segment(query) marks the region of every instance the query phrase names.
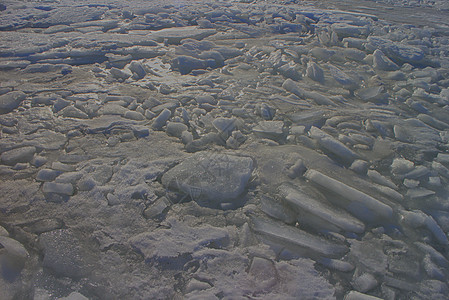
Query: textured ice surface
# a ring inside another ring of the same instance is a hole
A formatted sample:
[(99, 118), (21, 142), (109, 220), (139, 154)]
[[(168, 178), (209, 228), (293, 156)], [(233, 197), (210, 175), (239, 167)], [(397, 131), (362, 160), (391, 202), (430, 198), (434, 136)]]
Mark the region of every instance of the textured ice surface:
[(7, 0), (0, 3), (0, 279), (1, 299), (447, 299), (449, 210), (448, 200), (449, 162), (449, 69), (447, 1), (382, 0), (252, 1), (141, 1), (93, 0), (29, 1)]

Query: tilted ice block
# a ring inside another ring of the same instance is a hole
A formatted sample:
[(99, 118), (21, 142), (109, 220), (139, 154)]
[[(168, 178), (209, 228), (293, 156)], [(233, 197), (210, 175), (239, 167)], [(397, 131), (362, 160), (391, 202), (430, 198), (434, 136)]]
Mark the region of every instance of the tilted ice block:
[(392, 61), (386, 56), (384, 54), (381, 50), (375, 50), (373, 54), (373, 64), (375, 69), (386, 71), (394, 71), (399, 69), (398, 65), (396, 64)]
[(431, 260), (430, 255), (426, 255), (423, 260), (423, 267), (427, 274), (432, 278), (434, 278), (441, 281), (444, 281), (445, 277), (445, 276), (442, 270)]
[(373, 183), (373, 186), (380, 192), (386, 196), (394, 200), (398, 201), (402, 201), (404, 198), (402, 194), (391, 188), (386, 186)]
[(330, 152), (331, 152), (343, 160), (344, 162), (351, 163), (356, 159), (359, 157), (358, 154), (351, 150), (342, 143), (339, 141), (331, 137), (326, 137), (319, 140), (319, 143), (321, 147)]
[(365, 294), (355, 291), (350, 291), (344, 298), (344, 300), (381, 300), (381, 298)]
[(391, 188), (393, 189), (397, 189), (397, 186), (389, 179), (382, 175), (378, 172), (374, 170), (368, 170), (367, 173), (368, 177), (374, 182)]
[(309, 62), (307, 66), (306, 72), (306, 76), (307, 76), (313, 80), (319, 82), (323, 82), (324, 80), (324, 73), (322, 68), (318, 66), (315, 62)]
[(321, 238), (303, 231), (297, 228), (272, 221), (253, 218), (253, 230), (260, 234), (261, 234), (279, 241), (288, 245), (295, 246), (306, 249), (320, 255), (334, 257), (343, 255), (348, 250), (346, 246), (329, 242)]
[(329, 64), (329, 69), (332, 76), (337, 82), (347, 89), (352, 90), (357, 88), (358, 86), (357, 82), (347, 74), (340, 69), (334, 66), (330, 65)]
[(425, 223), (426, 227), (431, 231), (434, 236), (438, 241), (440, 243), (444, 245), (448, 245), (449, 243), (448, 239), (446, 235), (439, 225), (436, 222), (433, 218), (432, 216), (427, 216)]
[(439, 130), (444, 130), (448, 128), (449, 126), (449, 124), (448, 124), (430, 116), (426, 114), (420, 114), (416, 117), (420, 120), (428, 125), (433, 127)]
[(360, 233), (364, 232), (364, 224), (347, 213), (336, 209), (323, 201), (318, 200), (300, 190), (299, 188), (289, 184), (283, 184), (279, 189), (280, 194), (284, 197), (285, 201), (293, 206), (305, 214), (311, 214), (321, 219), (323, 226), (327, 226), (324, 224), (330, 223), (344, 230), (344, 231)]
[(441, 266), (446, 268), (449, 266), (449, 262), (444, 255), (439, 252), (436, 250), (431, 246), (421, 242), (415, 242), (414, 244), (422, 251), (426, 253), (431, 257), (434, 262)]
[(434, 161), (433, 160), (432, 167), (432, 168), (438, 172), (441, 175), (447, 178), (449, 178), (449, 169), (445, 167), (445, 166), (438, 162)]
[(347, 147), (342, 143), (331, 136), (322, 130), (314, 126), (313, 125), (309, 131), (309, 136), (313, 138), (318, 140), (319, 144), (321, 147), (337, 156), (345, 162), (348, 163), (352, 163), (357, 157), (358, 159), (358, 154), (353, 151)]
[(167, 121), (171, 116), (171, 111), (167, 109), (164, 109), (154, 120), (152, 126), (153, 129), (156, 130), (161, 130), (164, 125), (165, 125)]
[(371, 102), (377, 104), (388, 104), (388, 102), (389, 94), (384, 92), (384, 87), (380, 86), (376, 86), (372, 87), (367, 87), (359, 89), (355, 91), (355, 95), (359, 97), (362, 100), (366, 102)]
[(349, 272), (353, 270), (354, 268), (354, 266), (350, 263), (345, 261), (334, 259), (326, 258), (322, 258), (318, 260), (319, 263), (325, 266), (330, 269), (337, 270), (343, 272)]
[(287, 79), (283, 84), (283, 88), (288, 91), (303, 99), (305, 99), (309, 98), (313, 100), (319, 105), (326, 105), (335, 106), (335, 103), (329, 98), (323, 95), (316, 92), (313, 92), (307, 91), (298, 86), (293, 80), (289, 79)]
[(371, 210), (381, 217), (390, 218), (392, 217), (393, 211), (391, 207), (368, 195), (358, 190), (319, 172), (315, 170), (310, 169), (305, 173), (305, 177), (316, 184), (349, 200), (352, 202), (355, 202), (362, 205)]

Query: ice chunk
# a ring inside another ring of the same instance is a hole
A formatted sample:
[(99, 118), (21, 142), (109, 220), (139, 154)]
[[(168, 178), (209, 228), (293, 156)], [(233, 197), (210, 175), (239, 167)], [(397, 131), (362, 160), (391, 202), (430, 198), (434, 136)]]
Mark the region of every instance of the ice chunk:
[(319, 263), (327, 267), (327, 268), (343, 272), (349, 272), (353, 270), (354, 270), (354, 266), (350, 263), (345, 261), (327, 258), (322, 258), (318, 260)]
[(283, 88), (288, 91), (303, 99), (305, 99), (309, 98), (313, 100), (319, 105), (326, 105), (335, 106), (335, 103), (329, 98), (317, 92), (313, 92), (307, 91), (298, 86), (293, 80), (289, 79), (287, 79), (283, 84)]
[(171, 112), (170, 110), (165, 108), (154, 120), (152, 124), (152, 128), (155, 130), (161, 130), (164, 125), (165, 125), (167, 121), (171, 116)]
[(27, 147), (22, 147), (6, 151), (1, 154), (0, 158), (2, 163), (8, 165), (12, 166), (18, 163), (24, 163), (28, 162), (32, 160), (36, 151), (36, 147), (32, 146), (25, 146)]
[(337, 140), (332, 137), (324, 137), (320, 139), (319, 140), (319, 145), (327, 151), (332, 153), (334, 154), (344, 162), (350, 164), (356, 159), (360, 156), (359, 155), (344, 145), (344, 144)]
[(136, 111), (133, 111), (129, 110), (128, 112), (127, 110), (123, 116), (125, 118), (138, 121), (144, 120), (145, 118), (142, 114)]
[(159, 263), (173, 264), (186, 259), (188, 255), (201, 249), (207, 247), (217, 248), (224, 247), (229, 243), (229, 235), (226, 229), (215, 227), (208, 225), (204, 225), (196, 227), (192, 227), (173, 218), (166, 219), (166, 221), (170, 228), (161, 228), (145, 232), (129, 238), (129, 243), (137, 250), (142, 253), (147, 261), (155, 261)]
[(315, 62), (310, 62), (307, 64), (306, 75), (307, 76), (313, 80), (319, 82), (324, 82), (324, 73), (322, 68), (318, 66)]
[(382, 51), (378, 49), (374, 51), (373, 56), (373, 64), (375, 69), (386, 71), (394, 71), (399, 69), (399, 67), (392, 61), (387, 57), (386, 57)]
[(391, 166), (391, 170), (393, 174), (397, 174), (398, 175), (407, 173), (413, 170), (414, 168), (414, 163), (408, 160), (401, 158), (395, 158)]
[(187, 131), (188, 127), (184, 123), (178, 122), (169, 122), (167, 125), (166, 130), (167, 134), (173, 136), (180, 138), (181, 138), (184, 132)]
[(352, 291), (345, 295), (344, 300), (381, 300), (381, 298), (365, 294), (356, 291)]
[(87, 300), (90, 298), (85, 297), (83, 294), (76, 292), (72, 292), (66, 297), (59, 298), (59, 300)]
[(373, 274), (382, 276), (385, 275), (388, 263), (388, 258), (383, 249), (384, 248), (383, 241), (380, 239), (375, 238), (369, 239), (365, 237), (362, 241), (354, 240), (350, 241), (351, 245), (350, 252), (348, 256), (350, 259), (354, 259), (357, 263), (357, 268)]
[(436, 171), (442, 176), (449, 178), (449, 169), (447, 168), (442, 164), (436, 161), (433, 161), (432, 164), (432, 168)]
[(26, 97), (25, 93), (24, 93), (20, 91), (12, 91), (8, 93), (0, 96), (0, 115), (5, 114), (19, 107), (19, 106)]
[(49, 169), (43, 169), (39, 170), (36, 176), (36, 180), (39, 181), (53, 181), (58, 176), (62, 173), (61, 171)]
[(143, 215), (148, 219), (152, 219), (160, 217), (167, 209), (170, 205), (170, 204), (169, 200), (165, 197), (161, 197), (144, 210)]
[(443, 245), (448, 245), (449, 243), (447, 236), (443, 230), (441, 228), (436, 222), (433, 218), (432, 216), (427, 216), (425, 223), (426, 226), (431, 232), (437, 240), (437, 241)]
[(444, 255), (439, 252), (436, 250), (431, 246), (421, 242), (415, 242), (414, 244), (422, 251), (429, 255), (432, 259), (435, 262), (439, 265), (446, 268), (449, 266), (449, 262)]
[(232, 132), (235, 129), (236, 125), (236, 119), (234, 118), (226, 118), (220, 117), (215, 119), (212, 123), (214, 127), (218, 130), (221, 135), (222, 133), (226, 139)]
[(388, 104), (389, 94), (385, 92), (384, 91), (384, 87), (380, 86), (377, 86), (373, 87), (368, 87), (359, 89), (355, 91), (355, 95), (359, 97), (361, 99), (366, 102), (372, 102), (376, 104)]
[(357, 82), (350, 76), (340, 69), (334, 66), (330, 65), (329, 64), (329, 69), (332, 76), (335, 80), (345, 88), (349, 90), (354, 90), (359, 86)]
[(200, 59), (189, 56), (181, 55), (183, 56), (179, 56), (172, 60), (171, 65), (173, 70), (177, 70), (183, 75), (189, 74), (192, 70), (202, 69), (206, 69), (209, 66), (213, 66), (206, 60)]
[(368, 170), (367, 173), (368, 177), (374, 182), (391, 188), (396, 190), (397, 188), (397, 186), (389, 179), (382, 175), (378, 172), (374, 170)]
[(416, 47), (402, 43), (396, 43), (384, 38), (376, 36), (371, 36), (367, 38), (367, 42), (365, 45), (366, 49), (369, 50), (374, 51), (378, 49), (380, 50), (393, 60), (399, 63), (409, 63), (413, 65), (419, 63), (423, 60), (424, 56), (424, 51)]
[(68, 183), (59, 183), (49, 182), (45, 182), (42, 187), (42, 191), (45, 193), (54, 193), (68, 196), (72, 196), (74, 193), (74, 189), (72, 184)]
[(258, 233), (286, 244), (295, 247), (295, 246), (310, 251), (310, 255), (323, 255), (329, 257), (335, 257), (342, 256), (347, 250), (346, 246), (329, 242), (323, 239), (305, 232), (297, 228), (267, 220), (253, 218), (253, 225), (252, 229)]
[(259, 290), (268, 290), (277, 283), (277, 272), (274, 264), (272, 261), (262, 258), (258, 257), (254, 257), (251, 263), (248, 273), (254, 278)]
[(179, 44), (182, 40), (187, 39), (191, 39), (200, 40), (216, 33), (216, 29), (202, 29), (197, 26), (185, 26), (183, 27), (167, 28), (157, 31), (151, 32), (149, 36), (159, 42), (163, 42), (165, 40), (170, 44)]
[[(283, 196), (286, 202), (295, 208), (300, 212), (299, 222), (302, 222), (301, 216), (309, 218), (312, 216), (318, 218), (317, 222), (322, 224), (317, 225), (319, 226), (327, 227), (332, 231), (334, 226), (348, 232), (363, 233), (365, 228), (364, 224), (350, 215), (331, 206), (330, 204), (326, 203), (324, 199), (319, 200), (301, 190), (301, 189), (289, 184), (283, 184), (279, 189), (280, 196)], [(332, 224), (331, 226), (327, 225), (328, 223)]]
[(360, 26), (352, 25), (345, 23), (341, 22), (343, 23), (333, 23), (331, 26), (332, 30), (336, 33), (340, 39), (350, 37), (355, 37), (355, 38), (368, 35), (369, 31), (369, 30), (368, 26)]
[(344, 198), (354, 203), (361, 205), (381, 217), (388, 218), (388, 219), (392, 217), (393, 211), (391, 207), (368, 195), (335, 179), (323, 174), (318, 171), (310, 169), (304, 174), (306, 178), (323, 188), (335, 193)]
[(253, 170), (253, 162), (251, 158), (242, 156), (238, 156), (230, 154), (209, 152), (199, 152), (186, 159), (181, 163), (168, 171), (162, 176), (162, 182), (165, 186), (182, 192), (188, 195), (195, 200), (206, 200), (211, 203), (224, 202), (235, 199), (242, 194)]
[(362, 174), (362, 175), (367, 173), (368, 166), (368, 162), (364, 161), (365, 160), (356, 159), (351, 165), (349, 169), (352, 170), (357, 173)]
[(357, 291), (365, 293), (365, 292), (369, 291), (374, 288), (379, 284), (372, 274), (367, 273), (363, 273), (363, 274), (357, 277), (353, 278), (352, 285)]
[(142, 64), (138, 61), (132, 61), (128, 67), (131, 72), (132, 72), (133, 76), (134, 79), (138, 80), (143, 78), (146, 76), (146, 72)]
[(271, 217), (282, 221), (287, 224), (291, 224), (296, 222), (296, 213), (283, 205), (281, 201), (277, 201), (276, 199), (263, 195), (262, 195), (260, 199), (260, 209), (266, 214)]
[(80, 278), (88, 273), (88, 270), (86, 262), (82, 254), (82, 248), (79, 239), (77, 239), (72, 231), (66, 229), (62, 229), (44, 233), (40, 235), (39, 242), (43, 249), (44, 257), (43, 262), (43, 266), (50, 269), (58, 275), (76, 278)]
[(59, 112), (59, 116), (60, 115), (64, 117), (69, 118), (88, 119), (89, 118), (88, 114), (73, 106), (67, 106)]
[(443, 164), (449, 165), (449, 154), (443, 153), (438, 153), (436, 160), (437, 161)]
[(307, 169), (302, 159), (298, 159), (295, 163), (295, 164), (291, 166), (288, 170), (288, 176), (293, 179), (299, 176), (302, 176), (306, 170)]
[(442, 270), (431, 260), (430, 255), (425, 255), (424, 259), (423, 260), (423, 265), (424, 269), (428, 275), (432, 278), (438, 279), (439, 280), (444, 281), (445, 277), (445, 276)]
[(331, 153), (335, 155), (345, 163), (350, 164), (359, 156), (355, 152), (348, 148), (342, 143), (331, 136), (322, 130), (314, 126), (312, 126), (309, 131), (309, 135), (313, 138), (318, 140), (320, 146), (329, 153)]
[(426, 114), (419, 114), (417, 117), (418, 119), (427, 124), (439, 130), (446, 130), (449, 126), (449, 124), (446, 123), (436, 119), (436, 118), (433, 117)]
[(6, 251), (9, 256), (12, 256), (12, 258), (17, 259), (23, 262), (25, 260), (29, 257), (29, 254), (25, 247), (19, 242), (11, 238), (4, 236), (0, 236), (0, 244)]
[(114, 67), (113, 66), (110, 70), (110, 74), (115, 78), (117, 79), (124, 80), (128, 79), (132, 74), (119, 69)]
[(269, 138), (275, 140), (281, 139), (285, 134), (284, 129), (284, 122), (282, 121), (260, 121), (253, 129), (254, 133), (259, 136), (265, 138)]

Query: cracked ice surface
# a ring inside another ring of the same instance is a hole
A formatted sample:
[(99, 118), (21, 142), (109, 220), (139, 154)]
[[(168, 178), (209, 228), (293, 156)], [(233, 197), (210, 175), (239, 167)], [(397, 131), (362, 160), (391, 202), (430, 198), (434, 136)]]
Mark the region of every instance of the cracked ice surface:
[(0, 299), (447, 299), (449, 268), (449, 216), (448, 193), (449, 169), (449, 30), (447, 1), (327, 0), (116, 1), (112, 0), (76, 1), (31, 1), (7, 0), (0, 2)]

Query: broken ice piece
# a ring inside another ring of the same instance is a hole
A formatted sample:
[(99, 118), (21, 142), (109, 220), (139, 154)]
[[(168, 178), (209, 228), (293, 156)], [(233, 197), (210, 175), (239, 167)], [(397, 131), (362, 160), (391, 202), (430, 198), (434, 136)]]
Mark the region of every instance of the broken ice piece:
[(396, 64), (392, 61), (386, 56), (384, 54), (381, 50), (378, 49), (374, 51), (373, 56), (373, 65), (375, 69), (386, 71), (394, 71), (399, 69), (398, 65)]
[(295, 227), (263, 219), (253, 218), (253, 225), (252, 229), (258, 233), (278, 241), (286, 246), (297, 247), (310, 251), (310, 255), (323, 255), (327, 257), (338, 257), (343, 255), (348, 250), (346, 246), (330, 242), (301, 230)]
[(368, 273), (365, 273), (357, 277), (353, 278), (352, 285), (356, 290), (363, 293), (368, 291), (374, 288), (378, 285), (378, 283), (374, 276)]
[(381, 300), (381, 298), (365, 294), (356, 291), (352, 291), (345, 295), (344, 300)]
[(24, 163), (28, 162), (32, 160), (36, 152), (36, 148), (33, 146), (25, 146), (27, 147), (23, 147), (17, 148), (3, 152), (0, 157), (1, 157), (1, 162), (6, 165), (13, 166), (18, 163)]
[(179, 267), (185, 264), (187, 257), (192, 253), (206, 247), (225, 247), (229, 242), (229, 235), (226, 229), (211, 226), (206, 224), (198, 227), (192, 227), (171, 217), (166, 222), (171, 228), (165, 228), (161, 227), (155, 230), (150, 230), (131, 237), (129, 241), (133, 248), (142, 253), (147, 261), (154, 261), (167, 264), (168, 263), (173, 264), (173, 267), (180, 263)]
[(281, 139), (285, 134), (284, 129), (284, 122), (282, 121), (260, 121), (253, 129), (254, 133), (259, 136), (263, 138), (267, 138), (275, 140)]
[(354, 266), (350, 263), (345, 261), (334, 259), (326, 258), (322, 258), (317, 261), (317, 262), (325, 266), (330, 269), (337, 270), (343, 272), (349, 272), (353, 270), (354, 268)]
[(165, 210), (169, 207), (171, 203), (170, 202), (166, 197), (162, 197), (158, 199), (152, 204), (142, 212), (147, 219), (152, 219), (157, 218), (163, 214)]
[(68, 183), (59, 183), (49, 182), (45, 182), (42, 187), (42, 191), (45, 193), (52, 193), (64, 195), (71, 196), (74, 194), (74, 189), (72, 184)]
[[(319, 200), (305, 193), (299, 188), (289, 184), (283, 184), (279, 189), (280, 194), (284, 197), (285, 201), (300, 211), (300, 215), (306, 215), (309, 219), (312, 215), (317, 219), (316, 222), (320, 223), (320, 225), (332, 231), (333, 227), (336, 227), (348, 232), (363, 233), (365, 228), (364, 224), (344, 211), (336, 209), (329, 204), (325, 202), (327, 200)], [(328, 226), (330, 222), (331, 226)]]
[(393, 211), (391, 207), (368, 195), (354, 188), (349, 186), (344, 183), (323, 174), (318, 171), (310, 169), (305, 173), (305, 177), (316, 184), (347, 199), (352, 202), (356, 203), (370, 210), (379, 216), (387, 218), (392, 218)]

